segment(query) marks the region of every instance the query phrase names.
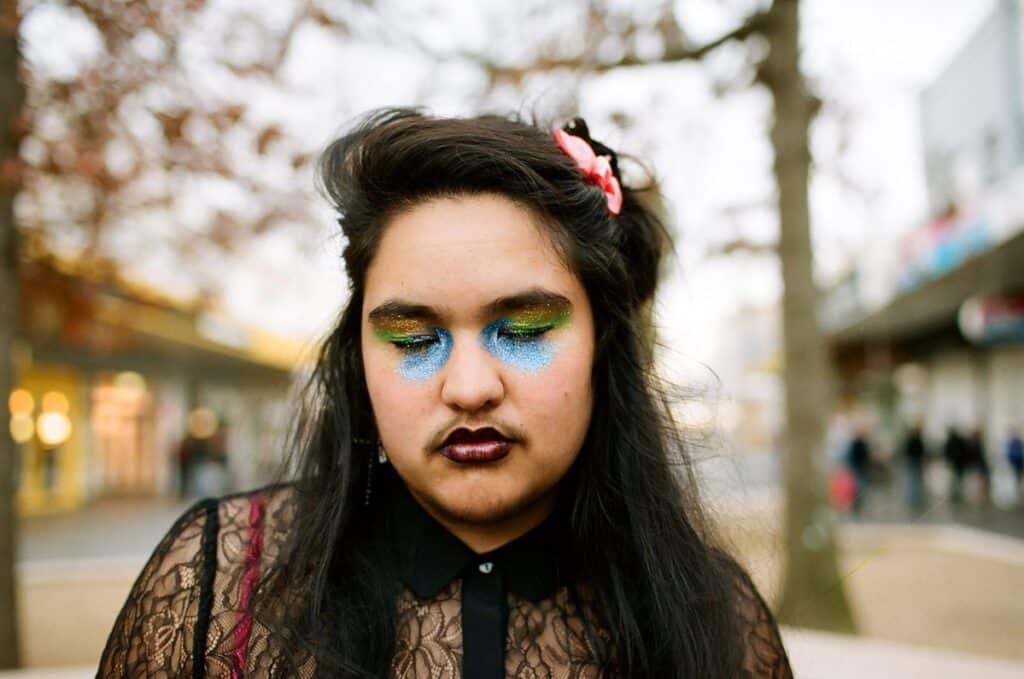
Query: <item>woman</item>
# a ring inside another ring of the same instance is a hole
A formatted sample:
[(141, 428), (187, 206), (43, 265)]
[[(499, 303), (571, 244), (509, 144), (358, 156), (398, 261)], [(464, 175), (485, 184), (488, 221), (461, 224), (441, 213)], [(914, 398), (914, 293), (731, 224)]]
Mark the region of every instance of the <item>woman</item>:
[(651, 370), (649, 309), (661, 260), (671, 244), (665, 228), (637, 191), (622, 186), (616, 154), (591, 138), (581, 119), (552, 134), (525, 123), (492, 116), (450, 120), (399, 109), (375, 112), (325, 150), (320, 179), (340, 218), (352, 297), (320, 353), (293, 449), (293, 482), (198, 504), (178, 520), (145, 567), (116, 623), (101, 662), (99, 676), (696, 677), (791, 677), (775, 622), (747, 575), (714, 544), (706, 528), (683, 446)]

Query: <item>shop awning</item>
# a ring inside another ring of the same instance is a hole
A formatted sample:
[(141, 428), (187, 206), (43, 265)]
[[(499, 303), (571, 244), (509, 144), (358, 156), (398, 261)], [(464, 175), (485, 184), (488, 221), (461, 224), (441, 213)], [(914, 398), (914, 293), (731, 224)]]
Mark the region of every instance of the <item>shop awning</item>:
[(1024, 231), (971, 258), (955, 269), (896, 296), (884, 306), (829, 334), (832, 343), (837, 347), (895, 342), (917, 337), (938, 329), (954, 325), (960, 305), (972, 295), (1017, 292), (1024, 290)]

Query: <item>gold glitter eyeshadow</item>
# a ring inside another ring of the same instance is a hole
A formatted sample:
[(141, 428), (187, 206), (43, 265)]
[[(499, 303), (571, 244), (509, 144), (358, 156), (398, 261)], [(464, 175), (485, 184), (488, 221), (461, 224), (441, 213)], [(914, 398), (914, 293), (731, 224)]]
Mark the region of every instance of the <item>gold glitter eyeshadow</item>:
[(413, 335), (426, 334), (427, 329), (422, 322), (414, 319), (393, 318), (381, 322), (374, 327), (374, 334), (380, 341), (389, 342), (406, 338)]

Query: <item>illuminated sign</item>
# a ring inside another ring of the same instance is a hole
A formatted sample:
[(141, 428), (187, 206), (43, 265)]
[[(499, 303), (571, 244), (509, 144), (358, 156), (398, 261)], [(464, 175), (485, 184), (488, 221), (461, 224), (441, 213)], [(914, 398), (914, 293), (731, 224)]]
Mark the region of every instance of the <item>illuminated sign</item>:
[(1024, 343), (1024, 294), (1019, 295), (1000, 295), (978, 296), (970, 298), (961, 305), (958, 315), (958, 323), (961, 331), (968, 340), (975, 344)]

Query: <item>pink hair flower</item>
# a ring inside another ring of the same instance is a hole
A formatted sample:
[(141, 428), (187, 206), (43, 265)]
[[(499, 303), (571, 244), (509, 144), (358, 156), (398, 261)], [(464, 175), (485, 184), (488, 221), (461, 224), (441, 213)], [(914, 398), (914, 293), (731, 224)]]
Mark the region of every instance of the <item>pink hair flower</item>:
[(606, 195), (609, 214), (618, 215), (621, 211), (623, 196), (621, 186), (612, 169), (609, 159), (605, 156), (598, 156), (593, 149), (584, 139), (570, 134), (561, 129), (555, 129), (554, 138), (561, 149), (568, 155), (575, 160), (579, 168), (587, 177), (601, 188)]

